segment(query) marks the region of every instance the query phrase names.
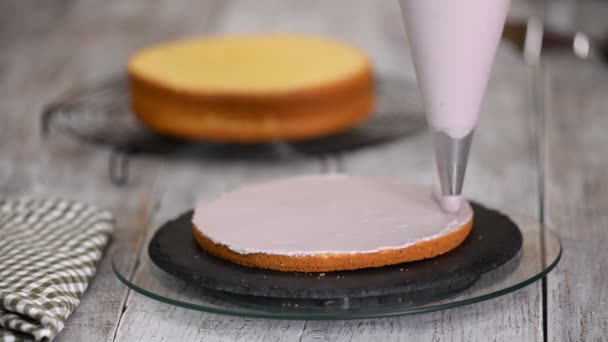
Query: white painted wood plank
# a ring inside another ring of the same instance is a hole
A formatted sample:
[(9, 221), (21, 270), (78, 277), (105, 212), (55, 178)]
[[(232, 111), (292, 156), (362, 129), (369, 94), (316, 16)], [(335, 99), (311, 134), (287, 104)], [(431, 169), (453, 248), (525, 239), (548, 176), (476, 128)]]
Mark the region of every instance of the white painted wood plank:
[[(116, 280), (110, 267), (110, 255), (115, 256), (119, 264), (128, 268), (134, 266), (137, 255), (133, 253), (142, 243), (144, 225), (147, 221), (153, 201), (155, 166), (143, 163), (135, 163), (132, 170), (137, 176), (127, 189), (116, 189), (108, 181), (107, 150), (78, 144), (72, 139), (62, 138), (57, 134), (52, 134), (49, 140), (40, 140), (38, 120), (40, 111), (47, 102), (73, 86), (123, 72), (126, 57), (136, 48), (180, 35), (203, 31), (210, 21), (210, 2), (198, 3), (175, 1), (153, 5), (148, 1), (115, 1), (95, 2), (55, 1), (47, 3), (25, 0), (0, 4), (2, 13), (11, 13), (2, 20), (0, 59), (0, 112), (2, 116), (0, 127), (0, 193), (4, 196), (25, 195), (63, 197), (86, 201), (114, 211), (117, 221), (117, 229), (96, 274), (80, 305), (70, 318), (57, 340), (112, 340), (129, 290)], [(193, 11), (182, 11), (186, 6)]]
[[(113, 189), (108, 180), (107, 169), (107, 151), (88, 146), (82, 146), (72, 140), (53, 136), (48, 140), (41, 140), (38, 122), (39, 113), (46, 101), (71, 84), (70, 75), (78, 63), (62, 63), (72, 52), (68, 50), (58, 49), (44, 39), (49, 36), (35, 35), (36, 25), (52, 27), (55, 19), (63, 17), (52, 8), (41, 6), (38, 10), (39, 20), (30, 22), (14, 21), (19, 27), (7, 26), (7, 31), (15, 30), (15, 36), (3, 42), (10, 54), (0, 53), (0, 69), (7, 71), (0, 80), (0, 109), (3, 118), (0, 130), (0, 193), (4, 196), (20, 196), (61, 197), (84, 201), (112, 210), (119, 224), (113, 237), (115, 242), (106, 251), (106, 256), (99, 265), (97, 273), (77, 309), (67, 322), (67, 327), (58, 339), (82, 340), (94, 335), (100, 340), (110, 340), (114, 333), (128, 291), (115, 282), (107, 255), (114, 254), (120, 244), (136, 244), (139, 240), (138, 221), (147, 214), (146, 199), (149, 188), (137, 187), (121, 191)], [(135, 263), (135, 255), (124, 253), (118, 255), (120, 264), (127, 265)], [(33, 48), (45, 49), (46, 63), (40, 65), (40, 51)], [(19, 11), (31, 9), (25, 1)], [(144, 176), (142, 180), (151, 179)]]
[(605, 98), (608, 93), (608, 72), (605, 67), (582, 62), (569, 58), (557, 58), (550, 61), (545, 69), (548, 100), (546, 104), (545, 187), (546, 223), (558, 232), (562, 239), (564, 251), (562, 261), (547, 279), (548, 341), (604, 341), (608, 335), (608, 251), (606, 247), (608, 240), (608, 103)]

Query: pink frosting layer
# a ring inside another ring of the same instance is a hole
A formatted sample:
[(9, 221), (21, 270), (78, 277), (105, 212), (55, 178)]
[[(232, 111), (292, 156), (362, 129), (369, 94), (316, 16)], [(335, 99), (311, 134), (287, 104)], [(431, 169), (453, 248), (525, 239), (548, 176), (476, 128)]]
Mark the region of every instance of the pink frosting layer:
[(472, 208), (465, 202), (455, 213), (447, 213), (441, 210), (433, 198), (430, 186), (407, 184), (381, 180), (340, 175), (317, 175), (291, 178), (247, 186), (198, 204), (192, 221), (207, 238), (238, 253), (262, 253), (297, 256), (325, 253), (373, 253), (381, 250), (405, 248), (417, 242), (435, 238), (455, 230), (472, 218)]

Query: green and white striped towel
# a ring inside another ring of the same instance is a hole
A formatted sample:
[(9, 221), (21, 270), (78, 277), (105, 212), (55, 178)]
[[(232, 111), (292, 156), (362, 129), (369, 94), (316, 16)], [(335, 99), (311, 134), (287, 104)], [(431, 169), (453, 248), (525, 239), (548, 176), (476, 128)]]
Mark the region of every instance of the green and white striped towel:
[(66, 319), (76, 307), (96, 270), (96, 266), (109, 239), (114, 226), (112, 215), (93, 206), (71, 201), (22, 198), (13, 200), (0, 200), (0, 341), (19, 341), (24, 340), (51, 341), (63, 327)]

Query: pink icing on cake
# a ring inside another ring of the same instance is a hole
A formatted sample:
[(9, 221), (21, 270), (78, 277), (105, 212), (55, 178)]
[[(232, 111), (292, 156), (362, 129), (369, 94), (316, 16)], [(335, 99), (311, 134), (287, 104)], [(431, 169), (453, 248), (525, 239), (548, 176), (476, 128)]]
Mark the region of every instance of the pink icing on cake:
[(265, 183), (250, 185), (208, 201), (201, 202), (196, 207), (193, 222), (203, 235), (215, 243), (223, 245), (240, 254), (261, 253), (295, 256), (329, 253), (373, 253), (381, 250), (405, 248), (417, 242), (436, 238), (458, 229), (472, 218), (472, 209), (465, 201), (455, 213), (447, 213), (441, 210), (433, 198), (431, 188), (428, 186), (340, 175), (316, 175), (290, 178)]

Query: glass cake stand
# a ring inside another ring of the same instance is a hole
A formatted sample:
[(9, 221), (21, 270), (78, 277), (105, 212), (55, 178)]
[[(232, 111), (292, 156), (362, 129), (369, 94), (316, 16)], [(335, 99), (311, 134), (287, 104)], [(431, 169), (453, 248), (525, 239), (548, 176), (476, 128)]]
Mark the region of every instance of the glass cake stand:
[[(556, 266), (560, 259), (562, 252), (559, 236), (530, 216), (508, 213), (509, 218), (519, 227), (523, 240), (521, 250), (511, 260), (500, 266), (479, 276), (457, 279), (450, 290), (432, 295), (418, 296), (400, 292), (377, 296), (324, 298), (326, 299), (266, 297), (214, 290), (200, 285), (195, 276), (189, 282), (173, 276), (156, 266), (149, 256), (147, 248), (150, 236), (140, 257), (140, 262), (135, 272), (113, 259), (113, 269), (118, 279), (131, 289), (149, 298), (180, 307), (206, 312), (246, 317), (278, 319), (332, 320), (374, 318), (424, 313), (458, 307), (483, 301), (507, 294), (529, 285), (542, 278)], [(300, 274), (306, 277), (339, 277), (332, 272), (321, 274)], [(400, 270), (406, 272), (410, 264), (402, 264)], [(481, 236), (470, 236), (469, 238), (484, 238)]]

